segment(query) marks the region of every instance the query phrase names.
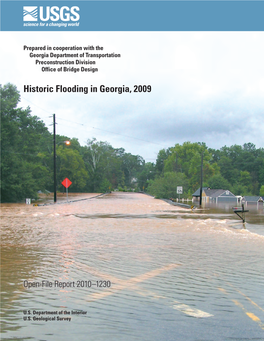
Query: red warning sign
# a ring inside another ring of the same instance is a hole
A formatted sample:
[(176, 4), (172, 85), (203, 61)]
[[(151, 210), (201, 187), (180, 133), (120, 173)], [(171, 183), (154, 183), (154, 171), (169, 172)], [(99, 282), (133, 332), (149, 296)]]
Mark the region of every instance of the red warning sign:
[(66, 178), (62, 181), (62, 185), (66, 188), (67, 188), (73, 183), (67, 178)]

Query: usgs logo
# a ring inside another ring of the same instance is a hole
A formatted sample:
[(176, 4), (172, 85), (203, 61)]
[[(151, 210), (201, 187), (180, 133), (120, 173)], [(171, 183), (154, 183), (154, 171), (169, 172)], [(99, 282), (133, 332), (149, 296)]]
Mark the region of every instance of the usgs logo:
[(64, 6), (60, 7), (56, 6), (51, 6), (53, 7), (47, 6), (46, 7), (40, 6), (39, 8), (36, 6), (24, 6), (23, 9), (23, 21), (37, 21), (38, 19), (45, 22), (50, 20), (55, 22), (60, 20), (65, 22), (72, 21), (78, 21), (80, 18), (79, 12), (80, 10), (78, 6), (73, 6), (69, 8), (68, 6)]

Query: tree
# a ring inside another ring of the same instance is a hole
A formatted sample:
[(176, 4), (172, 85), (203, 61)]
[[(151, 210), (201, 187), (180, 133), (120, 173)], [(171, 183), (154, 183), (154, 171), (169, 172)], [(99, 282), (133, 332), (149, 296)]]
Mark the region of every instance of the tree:
[(137, 177), (137, 181), (139, 189), (142, 190), (147, 190), (148, 185), (150, 181), (154, 179), (156, 174), (156, 169), (154, 163), (148, 162), (144, 164), (142, 170), (138, 173)]
[(33, 198), (37, 196), (37, 190), (45, 190), (45, 185), (48, 175), (48, 171), (42, 163), (39, 153), (41, 149), (40, 142), (44, 137), (50, 134), (42, 121), (38, 117), (29, 115), (31, 111), (29, 107), (25, 109), (19, 108), (17, 106), (20, 100), (20, 95), (15, 85), (9, 84), (0, 87), (1, 103), (1, 150), (2, 154), (1, 161), (1, 201), (6, 202), (14, 202), (25, 199), (26, 197)]
[(156, 161), (156, 165), (155, 166), (156, 170), (156, 174), (159, 175), (164, 172), (164, 163), (167, 158), (168, 158), (171, 153), (171, 149), (169, 148), (167, 149), (161, 149), (158, 154)]
[(87, 141), (87, 145), (83, 154), (84, 159), (89, 176), (90, 179), (88, 188), (90, 188), (92, 192), (99, 191), (100, 184), (102, 180), (104, 167), (103, 162), (104, 164), (104, 155), (109, 147), (108, 143), (104, 142), (100, 142), (93, 138), (92, 140), (88, 139)]
[(86, 169), (85, 170), (85, 165), (80, 153), (76, 150), (63, 146), (64, 145), (59, 145), (56, 152), (57, 158), (57, 181), (58, 187), (61, 191), (63, 188), (61, 182), (67, 177), (72, 181), (71, 190), (73, 192), (81, 192), (85, 190), (87, 186), (88, 178), (88, 173)]
[(264, 185), (262, 185), (260, 189), (259, 195), (263, 197), (264, 197)]
[(245, 186), (249, 188), (251, 184), (252, 180), (249, 172), (247, 171), (241, 171), (240, 174), (239, 182), (240, 184)]
[(219, 174), (212, 176), (208, 181), (208, 186), (213, 189), (230, 189), (231, 185), (229, 183), (221, 174)]
[(171, 148), (171, 153), (165, 161), (164, 172), (172, 171), (181, 172), (189, 179), (190, 188), (193, 192), (200, 186), (201, 164), (201, 156), (203, 153), (203, 178), (205, 182), (214, 175), (219, 173), (219, 168), (215, 162), (211, 162), (212, 156), (204, 143), (198, 143), (184, 142), (182, 146), (178, 144), (175, 145), (175, 147)]
[(89, 176), (89, 184), (88, 189), (93, 192), (101, 192), (102, 188), (106, 188), (107, 183), (107, 190), (109, 190), (109, 186), (112, 188), (117, 188), (119, 185), (123, 187), (125, 177), (124, 173), (123, 164), (123, 159), (126, 155), (123, 148), (115, 149), (107, 142), (97, 141), (96, 139), (92, 139), (87, 141), (87, 145), (82, 149), (82, 153), (83, 157)]
[(186, 177), (183, 173), (167, 172), (165, 172), (164, 175), (158, 177), (154, 180), (150, 181), (148, 188), (148, 192), (152, 195), (158, 198), (174, 198), (177, 196), (176, 192), (177, 186), (183, 186), (183, 195), (187, 195), (188, 190), (189, 186), (188, 181)]
[(133, 155), (129, 153), (125, 153), (122, 158), (122, 169), (124, 173), (125, 177), (125, 185), (129, 187), (131, 187), (134, 181), (134, 184), (137, 180), (137, 174), (141, 171), (143, 167), (145, 162), (143, 158), (141, 156), (137, 155)]
[[(222, 176), (229, 181), (230, 184), (235, 187), (240, 185), (244, 188), (247, 188), (247, 193), (251, 192), (256, 195), (258, 194), (260, 188), (260, 184), (263, 183), (264, 177), (264, 155), (263, 148), (257, 149), (254, 144), (250, 143), (246, 143), (242, 146), (234, 145), (230, 147), (224, 146), (218, 151), (214, 151), (214, 158), (218, 160), (217, 162), (220, 167), (220, 171)], [(245, 181), (241, 177), (241, 172), (248, 172), (250, 176), (250, 187), (249, 184), (245, 186), (241, 181)]]

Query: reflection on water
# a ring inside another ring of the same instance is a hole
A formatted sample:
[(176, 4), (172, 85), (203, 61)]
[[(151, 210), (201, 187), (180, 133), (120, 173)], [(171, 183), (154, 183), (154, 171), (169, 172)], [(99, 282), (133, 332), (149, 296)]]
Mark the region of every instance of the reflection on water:
[[(114, 193), (100, 197), (76, 202), (42, 206), (4, 204), (1, 208), (2, 297), (2, 340), (203, 340), (264, 340), (264, 267), (263, 263), (264, 247), (264, 231), (263, 210), (250, 209), (244, 227), (230, 207), (209, 207), (193, 211), (177, 207), (142, 194), (128, 193)], [(43, 320), (54, 316), (65, 320)], [(32, 283), (31, 289), (25, 283)]]

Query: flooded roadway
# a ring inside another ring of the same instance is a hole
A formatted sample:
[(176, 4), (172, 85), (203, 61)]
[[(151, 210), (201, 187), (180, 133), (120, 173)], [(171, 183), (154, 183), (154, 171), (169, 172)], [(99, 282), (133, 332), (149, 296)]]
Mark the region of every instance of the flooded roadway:
[(177, 207), (143, 194), (117, 193), (81, 201), (36, 207), (22, 204), (2, 204), (1, 209), (1, 288), (2, 340), (170, 340), (189, 341), (264, 340), (264, 225), (263, 216), (250, 217), (245, 229), (233, 213), (206, 209), (192, 211)]

